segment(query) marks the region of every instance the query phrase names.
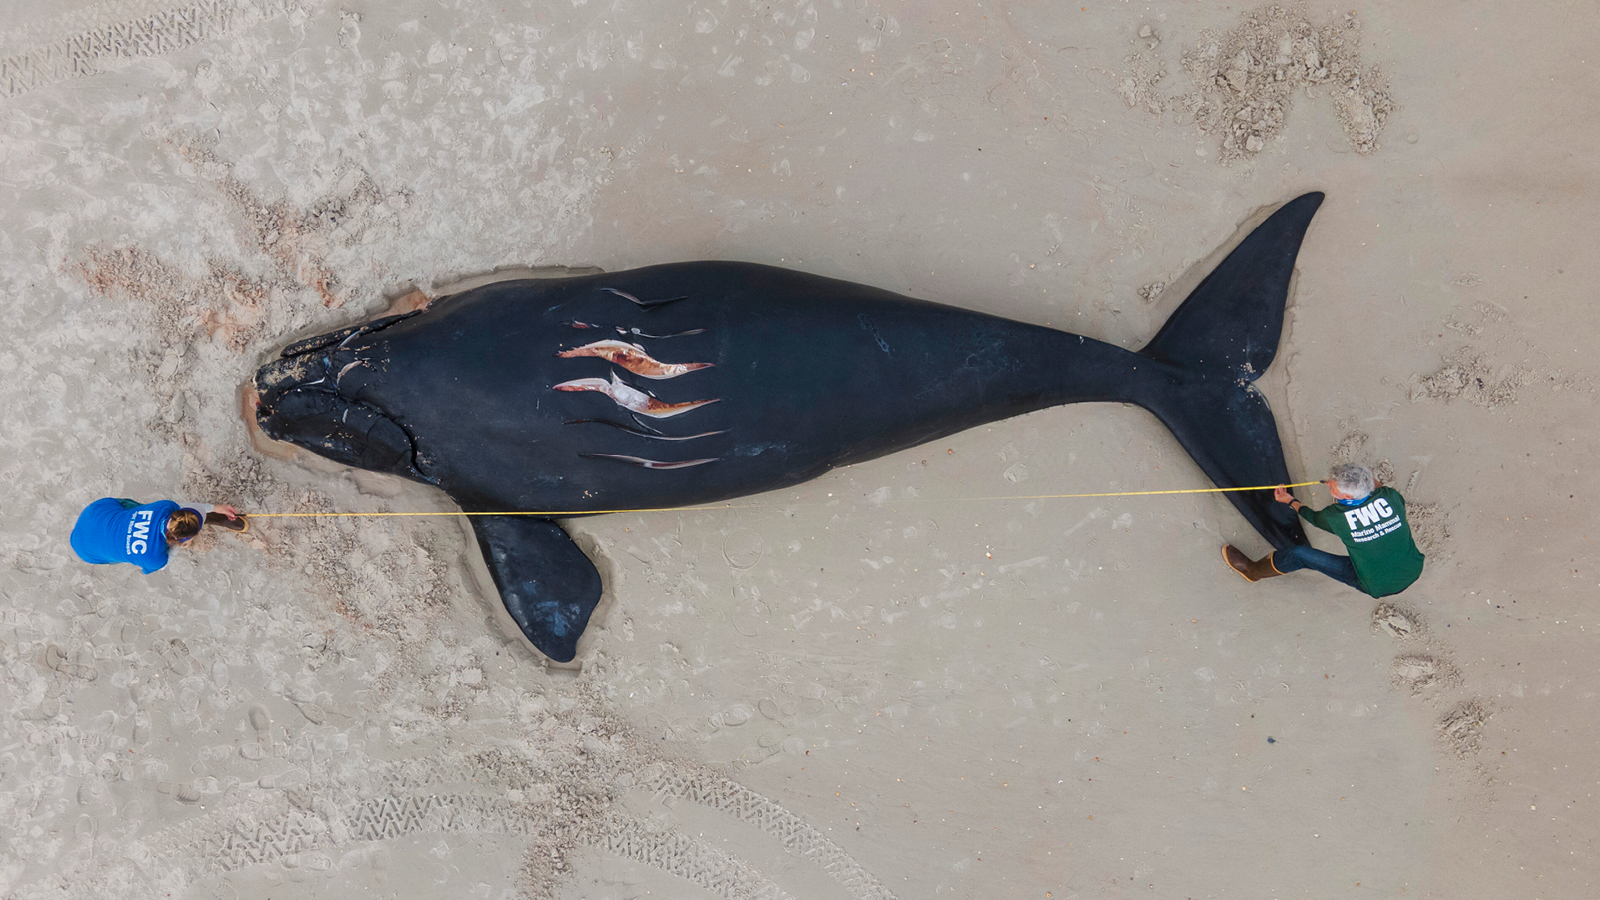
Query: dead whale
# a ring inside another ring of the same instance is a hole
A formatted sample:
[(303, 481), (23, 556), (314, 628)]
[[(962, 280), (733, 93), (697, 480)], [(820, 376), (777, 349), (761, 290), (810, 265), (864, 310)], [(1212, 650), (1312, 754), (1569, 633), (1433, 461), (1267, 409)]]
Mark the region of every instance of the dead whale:
[[(1258, 226), (1194, 289), (1148, 344), (1136, 353), (1090, 338), (781, 268), (732, 262), (689, 262), (562, 279), (501, 282), (447, 297), (418, 312), (379, 319), (293, 344), (256, 373), (257, 421), (266, 434), (350, 466), (396, 474), (441, 488), (466, 511), (582, 512), (700, 505), (797, 484), (840, 466), (888, 454), (975, 426), (1059, 404), (1118, 401), (1144, 407), (1166, 425), (1206, 475), (1220, 488), (1289, 482), (1273, 413), (1252, 384), (1274, 361), (1296, 255), (1323, 194), (1310, 192), (1285, 204)], [(602, 591), (599, 572), (555, 522), (533, 516), (476, 516), (471, 521), (503, 603), (534, 646), (555, 660), (569, 661)], [(1306, 542), (1297, 518), (1261, 492), (1226, 495), (1248, 522), (1277, 548)]]

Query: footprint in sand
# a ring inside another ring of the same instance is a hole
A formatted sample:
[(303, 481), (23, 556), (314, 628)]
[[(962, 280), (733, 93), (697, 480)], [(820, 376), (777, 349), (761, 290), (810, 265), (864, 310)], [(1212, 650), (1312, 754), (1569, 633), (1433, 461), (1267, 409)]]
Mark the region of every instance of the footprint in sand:
[(182, 677), (195, 674), (196, 668), (191, 658), (188, 646), (181, 638), (173, 638), (167, 641), (156, 640), (151, 648), (166, 664), (174, 673)]
[[(1426, 699), (1436, 701), (1441, 699), (1441, 692), (1447, 693), (1464, 685), (1464, 677), (1451, 661), (1448, 649), (1430, 637), (1423, 617), (1413, 608), (1400, 602), (1383, 601), (1374, 608), (1371, 619), (1373, 629), (1405, 642), (1420, 642), (1422, 647), (1397, 655), (1390, 665), (1391, 684), (1415, 695), (1430, 695)], [(1463, 759), (1473, 756), (1478, 750), (1483, 729), (1491, 714), (1489, 706), (1477, 697), (1459, 700), (1436, 724), (1444, 742), (1455, 755)]]
[(1478, 750), (1483, 730), (1491, 714), (1489, 707), (1477, 697), (1460, 702), (1439, 720), (1438, 728), (1442, 736), (1459, 757), (1470, 757)]
[(256, 734), (258, 742), (267, 743), (270, 739), (271, 716), (262, 705), (256, 705), (251, 707), (248, 713), (248, 722)]
[(1374, 629), (1395, 638), (1404, 640), (1422, 637), (1423, 632), (1423, 623), (1419, 614), (1405, 606), (1389, 602), (1381, 602), (1372, 612), (1372, 623)]
[(1459, 672), (1450, 661), (1428, 653), (1415, 653), (1396, 657), (1391, 665), (1391, 679), (1394, 684), (1408, 688), (1412, 694), (1420, 694), (1429, 688), (1437, 686), (1450, 687), (1459, 685), (1461, 681)]
[(44, 652), (44, 663), (47, 668), (73, 678), (92, 682), (98, 678), (98, 669), (93, 665), (92, 658), (83, 648), (71, 653), (54, 644), (49, 644)]
[(264, 706), (256, 705), (251, 707), (247, 715), (247, 720), (256, 737), (254, 743), (245, 743), (240, 748), (240, 756), (253, 761), (264, 759), (267, 755), (271, 745), (271, 718)]

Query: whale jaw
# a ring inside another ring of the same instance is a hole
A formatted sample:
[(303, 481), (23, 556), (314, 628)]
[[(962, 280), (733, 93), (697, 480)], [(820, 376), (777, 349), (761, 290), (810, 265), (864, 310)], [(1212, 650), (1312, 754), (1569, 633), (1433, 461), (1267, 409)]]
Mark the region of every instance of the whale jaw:
[(336, 462), (367, 470), (395, 474), (426, 483), (434, 483), (420, 468), (414, 439), (401, 424), (378, 407), (340, 392), (339, 383), (352, 369), (365, 364), (358, 360), (344, 360), (337, 354), (304, 354), (274, 360), (258, 370), (254, 383), (260, 400), (255, 413), (260, 430), (272, 439), (297, 445)]

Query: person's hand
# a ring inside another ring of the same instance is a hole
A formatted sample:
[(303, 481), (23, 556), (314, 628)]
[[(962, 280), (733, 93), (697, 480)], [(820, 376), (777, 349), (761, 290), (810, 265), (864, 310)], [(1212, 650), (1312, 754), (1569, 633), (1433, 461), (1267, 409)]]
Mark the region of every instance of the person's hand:
[(1292, 504), (1295, 498), (1292, 496), (1284, 485), (1280, 485), (1275, 489), (1274, 498), (1277, 502), (1287, 504)]
[(222, 513), (230, 519), (236, 519), (240, 516), (236, 509), (229, 505), (215, 505), (214, 510)]

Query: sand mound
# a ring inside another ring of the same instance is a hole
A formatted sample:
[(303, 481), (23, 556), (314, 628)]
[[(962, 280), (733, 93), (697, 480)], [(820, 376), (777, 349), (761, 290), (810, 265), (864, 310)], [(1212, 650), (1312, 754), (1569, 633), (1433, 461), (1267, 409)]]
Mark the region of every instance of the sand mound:
[(1352, 148), (1363, 155), (1377, 150), (1380, 132), (1396, 107), (1378, 67), (1362, 68), (1359, 48), (1362, 27), (1353, 13), (1322, 25), (1314, 24), (1303, 10), (1268, 5), (1246, 14), (1235, 28), (1223, 34), (1202, 30), (1196, 44), (1182, 50), (1181, 65), (1195, 84), (1191, 92), (1163, 98), (1155, 87), (1167, 72), (1156, 54), (1162, 42), (1150, 24), (1141, 26), (1125, 61), (1128, 71), (1118, 89), (1126, 105), (1159, 116), (1170, 108), (1182, 109), (1201, 134), (1220, 139), (1218, 162), (1225, 165), (1255, 156), (1283, 131), (1295, 97), (1301, 93), (1312, 98), (1328, 96)]

